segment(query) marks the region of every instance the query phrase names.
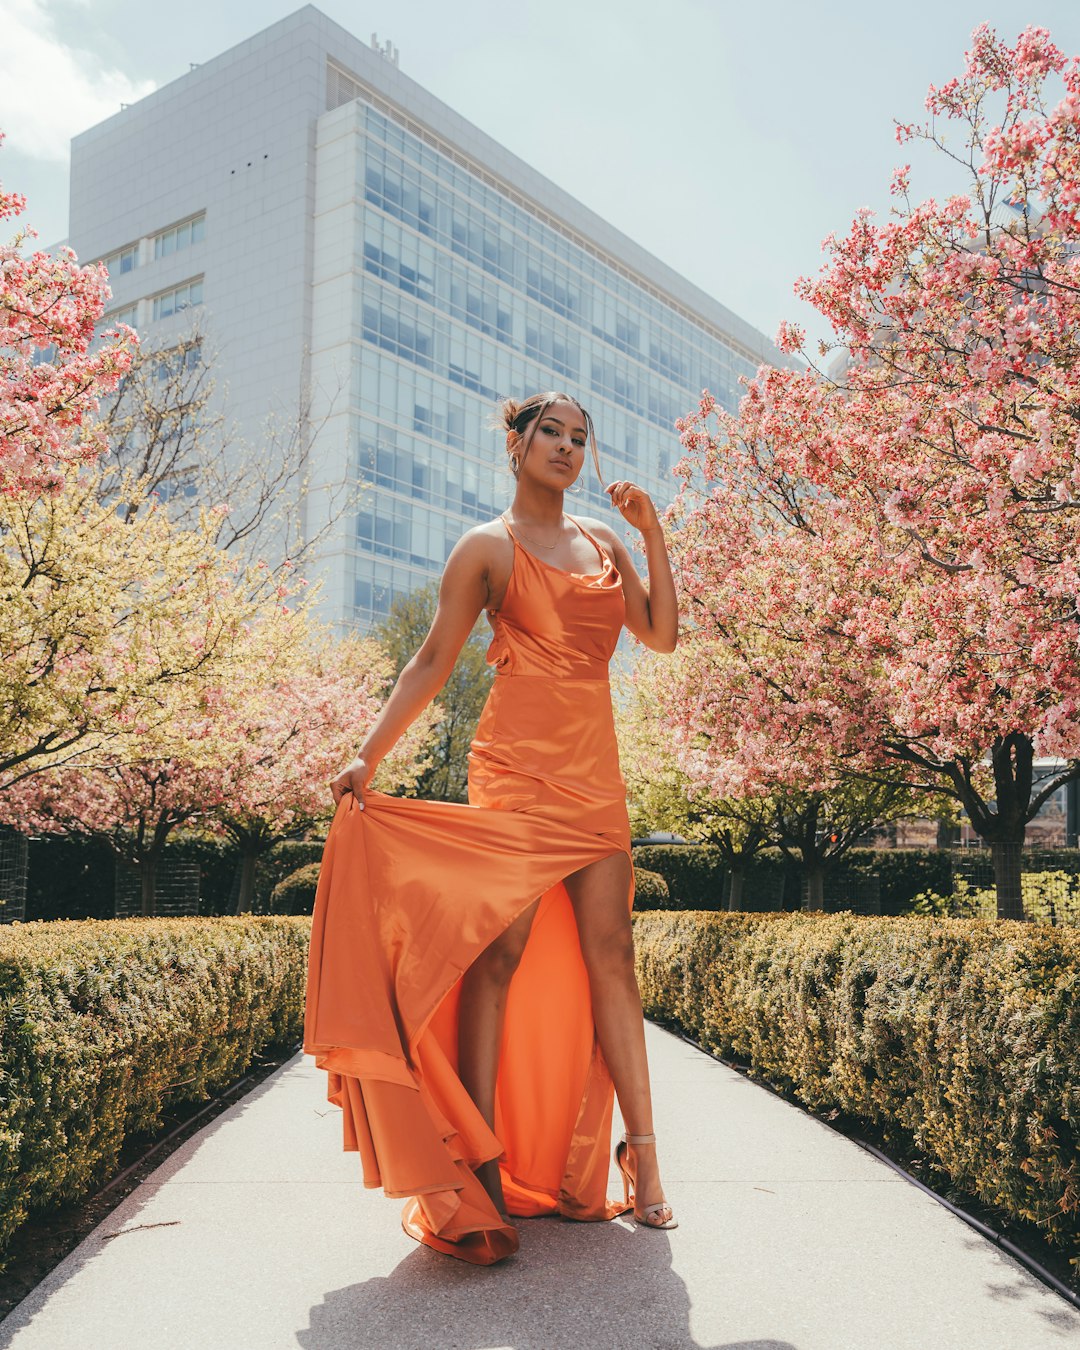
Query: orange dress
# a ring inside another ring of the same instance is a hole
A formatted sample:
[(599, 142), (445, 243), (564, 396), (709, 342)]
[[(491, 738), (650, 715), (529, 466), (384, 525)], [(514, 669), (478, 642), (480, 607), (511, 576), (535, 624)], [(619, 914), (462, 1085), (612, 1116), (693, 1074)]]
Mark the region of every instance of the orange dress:
[[(339, 804), (326, 844), (313, 914), (303, 1047), (328, 1074), (328, 1099), (343, 1110), (344, 1149), (360, 1152), (365, 1185), (408, 1199), (402, 1218), (407, 1232), (429, 1247), (477, 1264), (492, 1264), (517, 1250), (517, 1231), (503, 1221), (471, 1169), (499, 1157), (508, 1211), (518, 1217), (557, 1213), (576, 1220), (608, 1220), (626, 1208), (607, 1199), (613, 1089), (595, 1034), (587, 976), (564, 878), (590, 863), (631, 846), (607, 672), (625, 618), (621, 579), (612, 561), (586, 531), (604, 563), (597, 574), (575, 574), (548, 565), (524, 548), (507, 526), (514, 543), (514, 564), (501, 609), (489, 612), (494, 631), (487, 657), (496, 673), (470, 752), (469, 805), (366, 794), (362, 812), (348, 793)], [(497, 1082), (495, 1132), (487, 1126), (456, 1074), (459, 979), (481, 952), (537, 897), (541, 897), (528, 942), (509, 989)]]

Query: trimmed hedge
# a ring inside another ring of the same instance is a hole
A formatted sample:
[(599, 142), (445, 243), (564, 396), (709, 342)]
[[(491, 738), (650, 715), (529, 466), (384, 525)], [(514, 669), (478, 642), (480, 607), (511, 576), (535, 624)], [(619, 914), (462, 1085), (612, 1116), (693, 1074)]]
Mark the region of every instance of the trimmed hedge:
[(325, 839), (308, 840), (283, 840), (278, 842), (257, 862), (256, 869), (253, 906), (256, 912), (271, 912), (271, 897), (276, 886), (301, 868), (321, 862), (325, 846)]
[(946, 849), (884, 849), (851, 849), (844, 859), (848, 870), (879, 877), (882, 914), (899, 915), (911, 913), (914, 899), (926, 890), (948, 895), (951, 884), (950, 856)]
[(719, 850), (715, 846), (695, 844), (642, 844), (633, 848), (633, 866), (659, 874), (667, 884), (669, 892), (669, 909), (721, 909), (726, 868)]
[[(858, 848), (844, 855), (826, 877), (826, 895), (831, 881), (841, 893), (854, 877), (869, 875), (879, 878), (881, 911), (889, 916), (911, 913), (914, 900), (926, 891), (948, 896), (951, 885), (950, 858), (946, 850)], [(671, 909), (725, 911), (730, 890), (730, 873), (715, 846), (700, 844), (645, 844), (634, 847), (635, 865), (658, 872), (668, 882)], [(744, 874), (742, 911), (797, 910), (800, 906), (801, 870), (776, 849), (766, 849), (748, 862)], [(1076, 851), (1059, 850), (1063, 857)]]
[(666, 881), (660, 874), (634, 865), (634, 910), (666, 909), (670, 907), (669, 889)]
[(312, 915), (320, 868), (320, 862), (312, 862), (294, 871), (277, 883), (271, 894), (270, 901), (271, 912), (276, 915)]
[[(104, 841), (74, 836), (44, 836), (30, 839), (27, 904), (27, 918), (33, 920), (78, 919), (112, 919), (114, 911), (116, 858)], [(200, 869), (200, 915), (221, 915), (230, 912), (240, 860), (239, 848), (228, 838), (177, 831), (165, 847), (165, 858), (197, 861)], [(269, 913), (270, 894), (277, 883), (304, 864), (321, 860), (324, 841), (284, 840), (274, 845), (256, 865), (254, 912)]]
[(26, 918), (30, 920), (109, 918), (113, 916), (115, 903), (115, 854), (104, 841), (76, 837), (45, 835), (28, 839), (27, 897)]
[(14, 1234), (30, 1211), (76, 1200), (92, 1192), (114, 1172), (126, 1136), (160, 1128), (163, 1110), (178, 1103), (203, 1101), (238, 1079), (265, 1046), (295, 1043), (302, 1035), (310, 921), (286, 918), (191, 918), (17, 923), (0, 928), (0, 1268)]
[(813, 1108), (835, 1108), (873, 1122), (888, 1136), (913, 1138), (961, 1187), (1013, 1216), (1040, 1224), (1053, 1244), (1076, 1252), (1080, 1235), (1080, 931), (1000, 921), (859, 917), (847, 914), (651, 914), (634, 918), (639, 982), (647, 1015), (676, 1023), (713, 1052), (736, 1055)]

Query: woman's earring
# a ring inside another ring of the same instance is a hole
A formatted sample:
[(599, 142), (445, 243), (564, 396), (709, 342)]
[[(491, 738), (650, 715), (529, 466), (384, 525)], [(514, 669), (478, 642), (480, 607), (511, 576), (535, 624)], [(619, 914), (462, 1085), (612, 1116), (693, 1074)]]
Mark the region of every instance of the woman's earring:
[(519, 471), (520, 463), (518, 456), (515, 454), (510, 455), (510, 463), (511, 471), (514, 475), (516, 477)]
[(566, 489), (567, 492), (575, 494), (580, 494), (583, 489), (582, 483), (580, 477), (573, 482), (573, 484)]

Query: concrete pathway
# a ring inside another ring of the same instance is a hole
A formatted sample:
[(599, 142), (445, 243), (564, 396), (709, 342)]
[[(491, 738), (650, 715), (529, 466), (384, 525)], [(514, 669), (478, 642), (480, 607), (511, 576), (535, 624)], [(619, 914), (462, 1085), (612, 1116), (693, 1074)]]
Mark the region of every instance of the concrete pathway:
[(341, 1114), (325, 1101), (325, 1075), (300, 1053), (166, 1159), (0, 1326), (0, 1347), (18, 1350), (433, 1350), (532, 1350), (705, 1347), (715, 1350), (1059, 1350), (1080, 1346), (1080, 1313), (901, 1177), (828, 1128), (660, 1029), (648, 1029), (665, 1186), (682, 1226), (671, 1233), (645, 1231), (623, 1222), (581, 1225), (550, 1218), (522, 1222), (522, 1251), (500, 1267), (476, 1269), (418, 1247), (398, 1227), (399, 1204), (360, 1187), (358, 1157), (341, 1151)]

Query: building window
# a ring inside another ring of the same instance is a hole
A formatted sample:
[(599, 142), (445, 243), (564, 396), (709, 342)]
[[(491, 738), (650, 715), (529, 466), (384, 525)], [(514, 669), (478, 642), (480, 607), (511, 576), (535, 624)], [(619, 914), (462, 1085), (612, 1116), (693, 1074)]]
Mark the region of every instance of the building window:
[(137, 302), (105, 314), (99, 322), (99, 327), (110, 327), (121, 323), (137, 328), (138, 308)]
[(200, 277), (153, 298), (153, 321), (163, 319), (190, 307), (201, 304), (203, 300), (203, 278)]
[(135, 269), (138, 265), (138, 244), (133, 244), (123, 249), (115, 252), (100, 260), (105, 266), (110, 276), (123, 275)]
[(202, 240), (205, 236), (205, 212), (193, 218), (154, 236), (154, 259), (161, 258), (182, 250)]

